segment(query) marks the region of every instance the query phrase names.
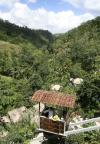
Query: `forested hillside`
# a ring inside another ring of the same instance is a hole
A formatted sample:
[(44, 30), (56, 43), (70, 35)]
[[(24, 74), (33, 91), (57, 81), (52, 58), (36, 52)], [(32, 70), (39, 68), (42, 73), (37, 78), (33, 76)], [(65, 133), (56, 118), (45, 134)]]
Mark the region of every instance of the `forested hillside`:
[(67, 57), (69, 57), (72, 61), (73, 65), (78, 64), (76, 65), (81, 64), (82, 71), (83, 70), (87, 72), (94, 71), (99, 69), (100, 55), (100, 17), (97, 17), (95, 20), (89, 21), (86, 23), (84, 23), (80, 26), (79, 27), (72, 30), (55, 38), (54, 49), (55, 53), (61, 53), (61, 50), (63, 50)]
[(0, 97), (1, 101), (0, 102), (0, 114), (8, 113), (7, 112), (7, 111), (15, 107), (21, 106), (22, 105), (31, 106), (29, 102), (29, 96), (31, 96), (32, 92), (37, 89), (40, 89), (42, 85), (45, 80), (48, 73), (47, 64), (47, 62), (49, 58), (49, 45), (51, 45), (53, 38), (52, 34), (47, 31), (37, 30), (31, 30), (25, 27), (19, 27), (6, 21), (0, 20), (0, 88), (1, 86)]
[[(0, 114), (1, 116), (5, 115), (8, 111), (21, 106), (26, 106), (27, 108), (32, 107), (32, 103), (31, 98), (33, 92), (39, 89), (43, 89), (50, 90), (51, 84), (59, 84), (62, 86), (61, 91), (77, 95), (77, 103), (80, 109), (84, 114), (86, 116), (91, 117), (95, 116), (95, 114), (99, 112), (100, 106), (100, 17), (97, 17), (96, 19), (89, 21), (74, 29), (64, 34), (54, 35), (47, 31), (41, 30), (32, 30), (25, 27), (20, 27), (10, 23), (7, 21), (0, 20)], [(70, 78), (83, 78), (83, 84), (77, 87), (70, 82)], [(97, 144), (91, 142), (92, 138), (88, 141), (93, 144)]]

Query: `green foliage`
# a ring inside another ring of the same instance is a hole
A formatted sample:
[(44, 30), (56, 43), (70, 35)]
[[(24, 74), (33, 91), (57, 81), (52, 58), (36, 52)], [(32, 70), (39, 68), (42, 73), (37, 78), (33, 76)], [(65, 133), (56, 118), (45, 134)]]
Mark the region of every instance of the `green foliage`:
[(29, 102), (31, 106), (31, 102), (30, 102), (29, 101), (29, 97), (28, 99), (29, 95), (30, 97), (31, 91), (28, 81), (24, 79), (16, 80), (10, 77), (2, 76), (0, 76), (0, 115), (4, 115), (5, 114), (10, 110), (13, 108), (14, 108), (25, 105), (28, 106), (29, 106)]
[[(96, 19), (89, 21), (74, 29), (64, 34), (56, 35), (52, 35), (50, 32), (42, 30), (32, 30), (25, 27), (20, 27), (10, 23), (7, 21), (0, 20), (0, 115), (4, 115), (10, 110), (17, 107), (24, 106), (28, 107), (28, 108), (32, 106), (32, 102), (30, 100), (31, 95), (32, 97), (32, 92), (41, 89), (45, 89), (49, 90), (52, 83), (53, 84), (59, 84), (62, 86), (61, 91), (71, 94), (77, 94), (78, 104), (84, 111), (88, 116), (91, 116), (100, 109), (100, 97), (99, 99), (100, 91), (100, 75), (99, 77), (100, 69), (100, 17), (97, 17)], [(27, 129), (31, 129), (21, 123), (8, 128), (12, 135), (11, 135), (5, 140), (9, 142), (11, 141), (23, 143), (27, 143), (27, 141), (30, 137), (28, 133), (27, 134)], [(87, 134), (84, 140), (82, 135), (78, 136), (73, 136), (66, 142), (71, 143), (84, 143), (88, 144), (88, 141), (91, 143), (93, 142), (91, 140), (86, 140)], [(78, 78), (76, 77), (83, 78), (84, 82), (80, 87), (76, 87), (70, 82), (70, 78)], [(98, 141), (91, 138), (94, 141), (98, 143)], [(25, 140), (25, 136), (27, 137)]]
[(78, 63), (82, 64), (81, 65), (82, 70), (84, 70), (90, 72), (94, 70), (95, 70), (95, 65), (96, 67), (97, 63), (95, 63), (95, 58), (99, 56), (100, 56), (100, 40), (99, 42), (100, 36), (100, 17), (99, 17), (95, 19), (82, 24), (82, 25), (77, 28), (74, 29), (65, 34), (59, 36), (55, 38), (55, 41), (53, 45), (54, 47), (54, 51), (56, 54), (60, 52), (61, 50), (65, 51), (65, 52), (70, 59), (72, 60), (73, 64)]
[(72, 135), (66, 138), (66, 142), (64, 143), (69, 144), (99, 144), (100, 140), (100, 131), (91, 131), (93, 132), (81, 133), (83, 134)]
[[(10, 23), (8, 21), (4, 21), (0, 20), (0, 60), (0, 76), (1, 74), (0, 83), (1, 88), (0, 91), (0, 96), (1, 100), (0, 107), (0, 112), (1, 114), (5, 113), (12, 108), (19, 106), (24, 105), (28, 107), (31, 106), (30, 97), (32, 95), (32, 91), (35, 91), (39, 89), (50, 89), (50, 84), (61, 84), (62, 86), (61, 91), (67, 92), (75, 95), (77, 89), (72, 85), (69, 81), (71, 77), (73, 78), (80, 77), (84, 79), (87, 74), (95, 73), (98, 73), (100, 64), (100, 43), (99, 39), (100, 35), (99, 36), (100, 30), (99, 32), (100, 22), (99, 17), (96, 19), (83, 24), (77, 28), (72, 30), (67, 33), (58, 36), (54, 36), (47, 31), (39, 30), (31, 30), (26, 27), (20, 27)], [(83, 87), (79, 90), (81, 94), (84, 88)], [(93, 103), (91, 102), (90, 106)], [(95, 94), (91, 94), (91, 96), (93, 95)]]
[(93, 131), (85, 134), (85, 143), (87, 144), (91, 144), (89, 143), (94, 144), (99, 144), (100, 142), (100, 130), (96, 131)]
[(13, 124), (5, 124), (2, 126), (2, 130), (3, 129), (7, 131), (9, 131), (9, 132), (5, 138), (0, 138), (0, 143), (3, 144), (8, 144), (12, 143), (17, 144), (26, 144), (26, 143), (28, 144), (30, 139), (32, 139), (34, 136), (34, 134), (36, 127), (33, 123), (32, 125), (28, 119), (26, 120), (19, 122), (21, 123)]
[(83, 108), (85, 112), (93, 114), (100, 108), (100, 96), (99, 98), (100, 92), (100, 76), (98, 75), (91, 75), (93, 76), (89, 76), (84, 79), (84, 83), (82, 84), (80, 88), (77, 92), (78, 98), (79, 103), (80, 103), (82, 108)]
[(72, 135), (66, 138), (66, 144), (85, 144), (84, 138), (84, 134), (78, 134), (76, 135)]
[(53, 38), (51, 33), (47, 31), (39, 30), (32, 30), (26, 27), (21, 27), (17, 26), (14, 24), (12, 24), (7, 21), (0, 20), (0, 39), (5, 41), (9, 41), (9, 42), (17, 44), (22, 43), (26, 43), (27, 45), (27, 42), (30, 42), (37, 47), (38, 47), (38, 48), (42, 46), (43, 50), (45, 48), (48, 48), (49, 43), (53, 41)]

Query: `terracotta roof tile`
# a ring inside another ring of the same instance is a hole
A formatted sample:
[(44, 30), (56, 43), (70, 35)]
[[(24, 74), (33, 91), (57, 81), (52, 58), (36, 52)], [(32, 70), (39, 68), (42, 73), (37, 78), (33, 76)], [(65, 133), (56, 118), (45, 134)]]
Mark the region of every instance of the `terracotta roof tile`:
[(33, 101), (38, 102), (44, 103), (47, 104), (56, 105), (65, 107), (69, 107), (73, 108), (75, 103), (75, 98), (76, 100), (75, 96), (73, 96), (57, 92), (52, 91), (48, 91), (40, 90), (36, 92), (35, 92), (32, 98)]

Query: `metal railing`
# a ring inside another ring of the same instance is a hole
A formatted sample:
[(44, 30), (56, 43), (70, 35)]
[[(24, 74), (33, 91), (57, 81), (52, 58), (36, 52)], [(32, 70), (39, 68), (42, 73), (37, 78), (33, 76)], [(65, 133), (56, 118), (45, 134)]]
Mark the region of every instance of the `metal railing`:
[(74, 126), (82, 124), (85, 124), (95, 122), (100, 120), (100, 117), (96, 117), (98, 118), (94, 118), (85, 120), (80, 121), (76, 123), (72, 123), (68, 125)]
[[(87, 132), (94, 130), (99, 130), (100, 129), (100, 125), (97, 125), (93, 126), (89, 126), (86, 128), (79, 128), (75, 130), (70, 130), (65, 132), (64, 135), (64, 136), (73, 135), (71, 134), (76, 134), (80, 133)], [(100, 120), (100, 117), (96, 118), (94, 118), (86, 120), (81, 121), (76, 123), (72, 123), (68, 126), (76, 126), (81, 124), (81, 125), (93, 122), (96, 122)]]

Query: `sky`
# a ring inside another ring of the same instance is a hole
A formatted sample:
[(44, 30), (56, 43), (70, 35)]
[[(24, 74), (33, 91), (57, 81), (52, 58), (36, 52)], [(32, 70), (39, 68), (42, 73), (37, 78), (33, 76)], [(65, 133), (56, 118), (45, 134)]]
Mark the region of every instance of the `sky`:
[(21, 26), (27, 26), (28, 28), (35, 29), (41, 29), (48, 30), (53, 33), (63, 33), (74, 28), (78, 26), (82, 23), (92, 19), (96, 17), (96, 16), (100, 16), (100, 0), (0, 0), (0, 18), (6, 20), (7, 20), (12, 23), (14, 23)]

